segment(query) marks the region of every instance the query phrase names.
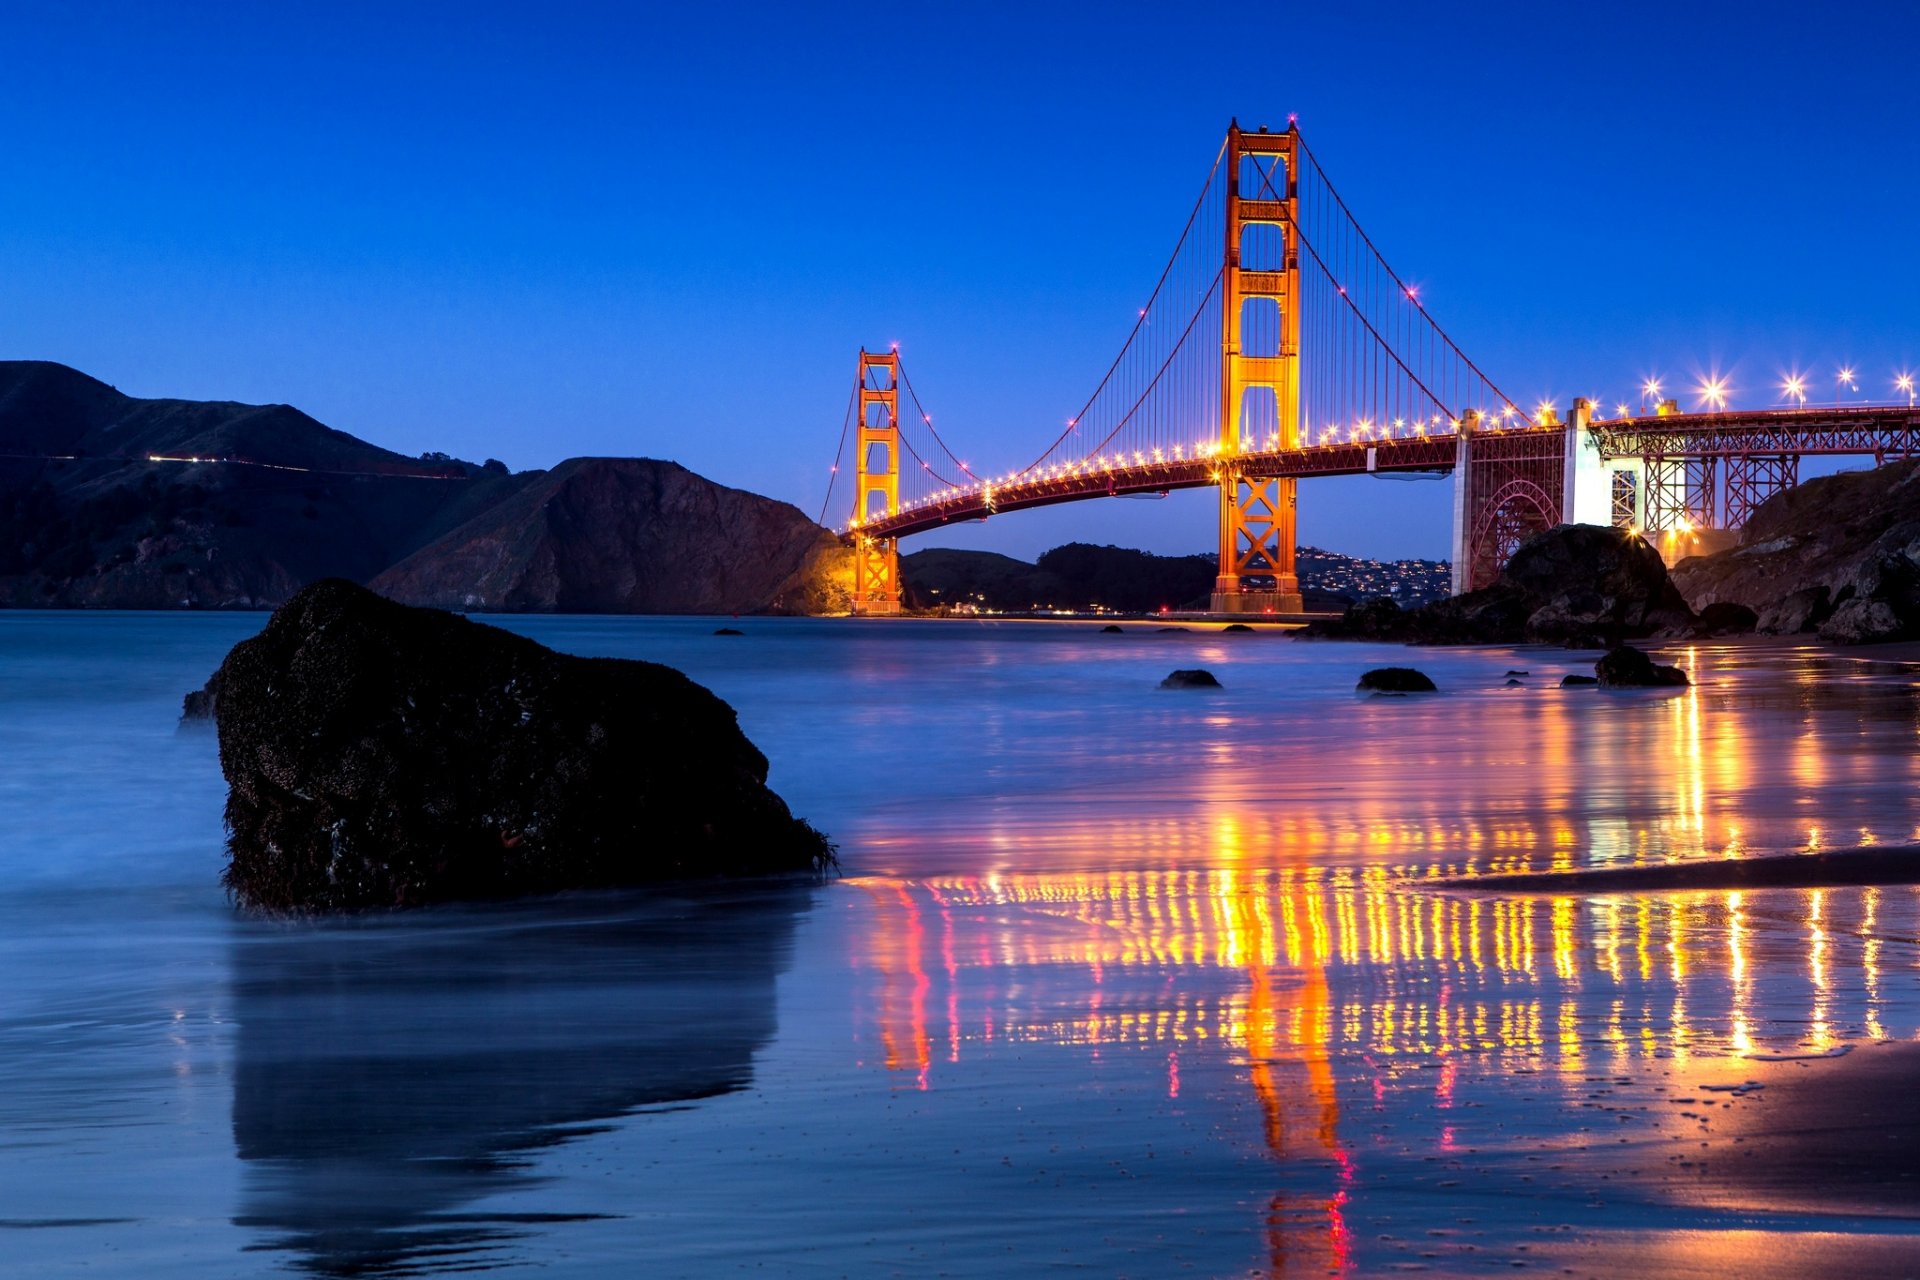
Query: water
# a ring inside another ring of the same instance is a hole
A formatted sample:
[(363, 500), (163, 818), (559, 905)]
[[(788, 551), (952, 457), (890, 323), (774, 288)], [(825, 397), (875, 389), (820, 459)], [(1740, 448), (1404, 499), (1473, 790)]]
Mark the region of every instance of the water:
[[(1782, 1188), (1738, 1159), (1770, 1093), (1727, 1089), (1774, 1070), (1826, 1081), (1920, 1036), (1920, 893), (1897, 889), (1532, 897), (1456, 894), (1421, 883), (1447, 874), (1641, 863), (1920, 839), (1920, 671), (1786, 644), (1684, 649), (1694, 691), (1624, 696), (1555, 687), (1582, 660), (1560, 651), (1405, 651), (1147, 628), (749, 620), (735, 639), (698, 620), (516, 619), (509, 624), (561, 649), (671, 662), (734, 702), (788, 801), (841, 842), (845, 877), (825, 886), (730, 886), (292, 925), (241, 918), (219, 893), (222, 785), (210, 730), (175, 728), (178, 703), (259, 616), (0, 614), (0, 1102), (0, 1274), (411, 1276), (485, 1269), (550, 1275), (1317, 1275), (1420, 1266), (1463, 1275), (1523, 1268), (1787, 1274), (1840, 1257), (1861, 1275), (1908, 1270), (1917, 1206), (1870, 1179)], [(1358, 671), (1411, 659), (1438, 680), (1437, 699), (1356, 699)], [(1220, 675), (1221, 691), (1158, 691), (1160, 676), (1191, 665)]]

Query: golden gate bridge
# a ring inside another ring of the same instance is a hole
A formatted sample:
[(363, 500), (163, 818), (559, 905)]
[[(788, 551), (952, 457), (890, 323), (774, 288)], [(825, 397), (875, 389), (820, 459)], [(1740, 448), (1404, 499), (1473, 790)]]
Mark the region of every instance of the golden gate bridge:
[(1064, 502), (1210, 487), (1220, 490), (1219, 566), (1211, 602), (1214, 613), (1299, 614), (1302, 604), (1295, 564), (1297, 482), (1321, 476), (1451, 472), (1453, 479), (1452, 584), (1456, 593), (1489, 584), (1522, 539), (1561, 522), (1613, 524), (1692, 543), (1705, 531), (1738, 529), (1758, 503), (1796, 482), (1803, 455), (1908, 456), (1920, 451), (1920, 412), (1913, 403), (1808, 409), (1798, 376), (1787, 383), (1798, 408), (1727, 410), (1722, 384), (1709, 384), (1709, 412), (1683, 413), (1650, 382), (1648, 402), (1608, 418), (1594, 401), (1576, 398), (1565, 420), (1549, 405), (1527, 414), (1451, 338), (1365, 232), (1291, 121), (1283, 133), (1230, 127), (1176, 245), (1120, 350), (1080, 409), (1027, 465), (998, 473), (969, 466), (934, 426), (895, 350), (861, 351), (821, 519), (825, 520), (851, 442), (855, 493), (843, 535), (855, 549), (854, 613), (889, 614), (902, 608), (898, 541), (952, 523)]

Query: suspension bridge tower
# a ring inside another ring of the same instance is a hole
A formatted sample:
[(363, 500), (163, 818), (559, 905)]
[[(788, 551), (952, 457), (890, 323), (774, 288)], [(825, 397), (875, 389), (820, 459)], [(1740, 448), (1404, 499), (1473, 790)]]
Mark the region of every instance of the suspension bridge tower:
[(899, 513), (900, 432), (898, 406), (900, 376), (898, 352), (870, 352), (861, 349), (857, 373), (858, 443), (854, 513), (851, 527), (855, 538), (855, 577), (851, 611), (856, 615), (899, 614), (902, 602), (896, 538), (875, 538), (860, 528), (872, 518)]
[[(1297, 482), (1292, 478), (1259, 478), (1245, 473), (1238, 458), (1257, 440), (1248, 420), (1253, 403), (1270, 395), (1279, 449), (1299, 448), (1299, 396), (1298, 131), (1292, 124), (1284, 133), (1246, 132), (1231, 123), (1226, 141), (1225, 258), (1222, 279), (1222, 398), (1219, 430), (1221, 507), (1219, 570), (1212, 599), (1214, 613), (1299, 613), (1303, 607), (1295, 564)], [(1250, 352), (1245, 341), (1248, 303), (1277, 310), (1277, 322), (1252, 326), (1266, 341)], [(1242, 258), (1250, 227), (1273, 228), (1260, 237), (1258, 259), (1250, 264)]]

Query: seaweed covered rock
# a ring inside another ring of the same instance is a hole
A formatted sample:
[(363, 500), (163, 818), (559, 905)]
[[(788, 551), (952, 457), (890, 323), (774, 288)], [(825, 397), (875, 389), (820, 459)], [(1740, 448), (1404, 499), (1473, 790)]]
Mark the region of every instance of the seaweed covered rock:
[(1657, 664), (1644, 652), (1631, 646), (1621, 646), (1612, 650), (1596, 663), (1595, 668), (1599, 686), (1606, 688), (1686, 687), (1691, 682), (1680, 668)]
[(218, 671), (206, 681), (202, 688), (188, 692), (183, 698), (181, 722), (188, 723), (213, 720), (217, 712), (219, 693), (219, 676)]
[(767, 761), (739, 729), (731, 706), (675, 670), (648, 662), (560, 655), (531, 640), (442, 611), (398, 605), (340, 579), (307, 586), (280, 608), (259, 635), (234, 647), (217, 673), (220, 758), (229, 785), (227, 886), (242, 903), (276, 911), (321, 911), (536, 894), (716, 874), (748, 874), (817, 868), (830, 860), (831, 846), (766, 787)]

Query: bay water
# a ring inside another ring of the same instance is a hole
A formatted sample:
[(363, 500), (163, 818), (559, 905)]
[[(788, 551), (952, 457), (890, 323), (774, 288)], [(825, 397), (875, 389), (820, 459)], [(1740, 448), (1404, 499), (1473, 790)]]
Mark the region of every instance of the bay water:
[[(570, 653), (646, 658), (678, 667), (734, 704), (788, 803), (839, 842), (841, 872), (821, 883), (708, 885), (304, 923), (238, 913), (221, 893), (223, 784), (211, 727), (177, 724), (180, 702), (263, 615), (12, 613), (0, 615), (0, 1267), (5, 1276), (405, 1276), (485, 1270), (549, 1275), (1302, 1275), (1579, 1269), (1622, 1233), (1682, 1264), (1785, 1274), (1840, 1240), (1900, 1273), (1920, 1247), (1911, 1219), (1883, 1204), (1744, 1198), (1694, 1168), (1703, 1134), (1737, 1122), (1756, 1063), (1823, 1061), (1920, 1036), (1920, 893), (1908, 888), (1518, 896), (1439, 889), (1440, 878), (1920, 842), (1920, 667), (1788, 642), (1686, 645), (1670, 653), (1696, 680), (1679, 694), (1559, 687), (1597, 655), (1542, 649), (1406, 650), (1133, 623), (1116, 636), (1089, 624), (747, 619), (727, 638), (712, 619), (520, 617), (493, 620)], [(1437, 696), (1359, 697), (1353, 683), (1370, 666), (1412, 664), (1436, 679)], [(1220, 677), (1219, 690), (1160, 690), (1168, 671), (1198, 666)]]

